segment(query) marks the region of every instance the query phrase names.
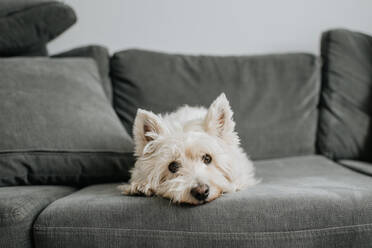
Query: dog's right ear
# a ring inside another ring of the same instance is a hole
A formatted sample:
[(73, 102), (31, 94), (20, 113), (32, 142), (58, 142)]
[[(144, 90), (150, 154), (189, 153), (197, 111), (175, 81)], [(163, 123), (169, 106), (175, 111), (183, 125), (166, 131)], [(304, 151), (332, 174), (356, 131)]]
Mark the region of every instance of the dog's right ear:
[(147, 152), (144, 151), (145, 147), (149, 142), (154, 140), (160, 136), (164, 131), (161, 118), (152, 112), (141, 109), (138, 109), (134, 122), (133, 133), (135, 144), (135, 156), (139, 156)]

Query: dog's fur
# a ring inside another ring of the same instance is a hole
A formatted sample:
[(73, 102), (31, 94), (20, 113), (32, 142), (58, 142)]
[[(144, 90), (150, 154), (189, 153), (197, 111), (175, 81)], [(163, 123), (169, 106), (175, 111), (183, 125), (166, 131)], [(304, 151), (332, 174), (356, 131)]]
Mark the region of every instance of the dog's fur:
[[(196, 205), (212, 201), (225, 193), (238, 191), (256, 183), (253, 165), (240, 146), (239, 138), (234, 129), (235, 123), (232, 118), (233, 113), (223, 92), (211, 105), (208, 110), (204, 108), (184, 106), (174, 112), (161, 116), (145, 110), (139, 109), (135, 119), (133, 131), (135, 143), (135, 155), (137, 159), (134, 167), (131, 171), (131, 178), (129, 183), (119, 187), (123, 194), (130, 195), (143, 194), (147, 196), (156, 195), (167, 198), (176, 203), (187, 203)], [(207, 194), (202, 197), (195, 197), (195, 190)], [(210, 191), (205, 191), (206, 186)]]

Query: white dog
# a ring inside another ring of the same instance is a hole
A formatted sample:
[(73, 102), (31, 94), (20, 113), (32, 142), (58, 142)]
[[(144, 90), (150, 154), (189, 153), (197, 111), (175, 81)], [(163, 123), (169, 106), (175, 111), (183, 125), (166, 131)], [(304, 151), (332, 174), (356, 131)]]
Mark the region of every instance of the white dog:
[(239, 137), (234, 130), (235, 124), (232, 118), (233, 113), (223, 92), (211, 105), (208, 110), (204, 108), (184, 106), (173, 112), (163, 116), (139, 109), (135, 119), (133, 131), (135, 143), (135, 155), (137, 159), (134, 167), (131, 171), (131, 178), (128, 184), (118, 187), (126, 195), (134, 195), (143, 194), (147, 196), (156, 195), (167, 198), (176, 203), (187, 203), (197, 205), (212, 201), (225, 193), (238, 191), (256, 183), (253, 165), (240, 146)]

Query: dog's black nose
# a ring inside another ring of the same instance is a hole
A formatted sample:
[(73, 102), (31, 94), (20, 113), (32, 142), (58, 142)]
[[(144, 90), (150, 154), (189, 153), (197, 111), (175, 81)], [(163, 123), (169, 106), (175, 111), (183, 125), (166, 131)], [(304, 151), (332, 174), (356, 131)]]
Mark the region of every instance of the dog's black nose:
[(206, 199), (208, 197), (209, 193), (209, 186), (205, 184), (201, 185), (199, 185), (191, 189), (191, 195), (196, 199), (200, 201), (202, 201)]

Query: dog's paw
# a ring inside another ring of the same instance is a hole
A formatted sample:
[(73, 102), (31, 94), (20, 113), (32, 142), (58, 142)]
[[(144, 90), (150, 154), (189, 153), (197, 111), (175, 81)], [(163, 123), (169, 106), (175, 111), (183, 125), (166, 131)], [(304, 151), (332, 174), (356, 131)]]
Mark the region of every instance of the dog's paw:
[(120, 185), (116, 188), (124, 195), (132, 195), (131, 185), (129, 184), (122, 184), (124, 185)]
[(119, 185), (118, 188), (124, 195), (138, 195), (153, 196), (154, 194), (153, 190), (147, 188), (138, 184), (133, 184), (127, 184)]

